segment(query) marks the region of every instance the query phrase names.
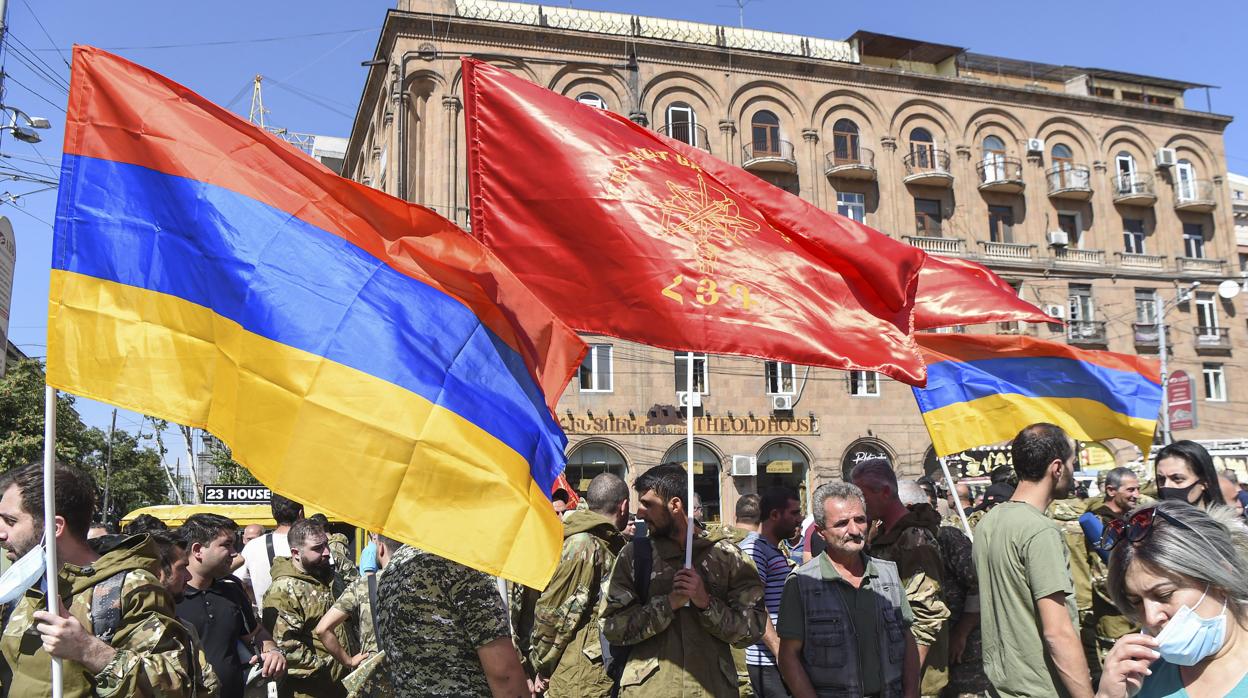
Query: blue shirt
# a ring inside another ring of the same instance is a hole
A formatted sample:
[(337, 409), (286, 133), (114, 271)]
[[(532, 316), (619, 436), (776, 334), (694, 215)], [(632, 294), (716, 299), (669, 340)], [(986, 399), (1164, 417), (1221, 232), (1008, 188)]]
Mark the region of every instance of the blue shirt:
[(377, 560), (377, 544), (371, 541), (362, 549), (360, 556), (359, 565), (361, 574), (366, 574), (369, 572), (376, 572), (380, 569)]
[[(1150, 676), (1146, 677), (1141, 690), (1136, 698), (1188, 698), (1189, 694), (1185, 690), (1178, 666), (1169, 663), (1163, 660), (1158, 660), (1150, 666), (1152, 672)], [(1248, 674), (1226, 695), (1227, 698), (1248, 698)]]
[[(773, 625), (777, 624), (780, 605), (785, 583), (792, 569), (786, 556), (766, 539), (754, 533), (742, 540), (739, 545), (744, 554), (752, 559), (764, 586), (764, 602)], [(746, 647), (746, 664), (760, 666), (774, 666), (776, 662), (775, 658), (762, 642)]]

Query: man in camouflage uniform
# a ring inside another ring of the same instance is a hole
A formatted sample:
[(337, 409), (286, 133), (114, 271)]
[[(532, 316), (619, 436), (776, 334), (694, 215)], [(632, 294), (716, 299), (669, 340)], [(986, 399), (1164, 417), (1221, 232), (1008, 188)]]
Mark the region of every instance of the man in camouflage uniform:
[[(695, 532), (692, 554), (693, 568), (684, 568), (684, 546), (688, 523), (686, 474), (682, 466), (660, 465), (642, 474), (633, 485), (639, 496), (639, 515), (647, 522), (650, 538), (632, 541), (618, 555), (601, 609), (604, 636), (612, 645), (630, 645), (629, 657), (622, 674), (620, 695), (652, 698), (736, 695), (737, 677), (729, 645), (743, 646), (757, 642), (763, 633), (767, 616), (762, 600), (763, 587), (756, 570), (721, 532)], [(637, 589), (634, 577), (635, 552), (640, 545), (650, 546), (651, 572), (646, 594)]]
[(549, 584), (536, 601), (531, 638), (530, 661), (549, 698), (577, 696), (604, 698), (611, 693), (612, 683), (603, 664), (598, 605), (612, 566), (625, 541), (620, 532), (629, 519), (629, 493), (626, 483), (613, 473), (602, 473), (592, 479), (586, 492), (587, 509), (578, 509), (567, 514), (563, 522), (564, 538), (559, 564)]
[[(370, 596), (370, 577), (373, 585), (373, 593), (377, 595), (381, 571), (360, 576), (349, 584), (316, 626), (314, 633), (331, 655), (344, 665), (355, 670), (371, 656), (380, 653), (373, 605)], [(380, 665), (375, 665), (366, 677), (354, 677), (352, 681), (362, 687), (357, 691), (348, 690), (350, 696), (371, 696), (375, 698), (394, 695)], [(384, 536), (378, 536), (376, 544), (376, 561), (382, 571), (386, 568), (393, 552), (401, 546), (398, 542)], [(359, 652), (353, 656), (337, 640), (336, 630), (345, 623), (350, 628)]]
[[(99, 549), (89, 546), (86, 536), (94, 512), (95, 488), (88, 475), (59, 465), (55, 470), (55, 501), (58, 530), (52, 533), (61, 569), (58, 575), (62, 603), (60, 615), (49, 615), (39, 584), (32, 586), (5, 608), (8, 618), (0, 645), (6, 667), (0, 680), (4, 694), (15, 697), (49, 696), (51, 656), (63, 659), (63, 694), (64, 698), (152, 696), (189, 697), (196, 694), (191, 639), (174, 614), (173, 601), (160, 582), (156, 547), (146, 535), (106, 537)], [(9, 471), (0, 480), (0, 542), (11, 562), (38, 548), (44, 536), (42, 465), (35, 464)], [(96, 628), (91, 611), (98, 610), (100, 618), (112, 618), (109, 627)], [(93, 597), (98, 585), (105, 593), (100, 606), (93, 607)]]
[[(157, 550), (160, 570), (159, 581), (176, 603), (183, 599), (187, 585), (190, 580), (186, 542), (180, 535), (176, 537), (167, 533), (155, 532), (149, 534)], [(217, 698), (220, 694), (220, 681), (204, 653), (203, 646), (198, 633), (193, 625), (183, 619), (178, 618), (189, 634), (192, 662), (192, 668), (195, 679), (195, 688), (194, 695), (198, 698)]]
[(917, 643), (922, 670), (921, 695), (937, 696), (948, 682), (948, 644), (950, 611), (945, 601), (943, 588), (944, 566), (937, 539), (940, 516), (927, 502), (923, 494), (923, 503), (915, 505), (913, 511), (904, 506), (898, 496), (898, 482), (890, 463), (881, 457), (861, 461), (851, 472), (851, 481), (863, 491), (868, 518), (879, 522), (868, 545), (868, 555), (896, 563), (914, 619), (911, 629)]
[(348, 586), (360, 578), (360, 572), (355, 563), (355, 558), (351, 551), (350, 542), (346, 535), (331, 531), (328, 519), (323, 513), (317, 513), (307, 518), (318, 522), (327, 532), (330, 555), (336, 575)]
[[(271, 569), (272, 583), (264, 595), (262, 606), (262, 622), (286, 657), (286, 676), (279, 686), (279, 693), (284, 698), (334, 698), (346, 695), (341, 679), (346, 675), (346, 667), (334, 659), (313, 632), (318, 622), (330, 609), (334, 601), (343, 590), (343, 584), (334, 571), (330, 561), (327, 535), (320, 523), (307, 519), (301, 519), (293, 524), (287, 534), (292, 556), (275, 558)], [(350, 640), (346, 628), (340, 626), (336, 633), (339, 643), (349, 646)]]
[(1094, 679), (1098, 679), (1105, 657), (1116, 641), (1124, 635), (1137, 631), (1137, 627), (1126, 618), (1112, 602), (1107, 589), (1107, 570), (1108, 552), (1100, 549), (1100, 540), (1104, 529), (1111, 521), (1125, 517), (1138, 505), (1140, 498), (1140, 483), (1137, 475), (1128, 467), (1119, 467), (1106, 472), (1103, 486), (1104, 496), (1087, 500), (1088, 510), (1079, 519), (1088, 553), (1092, 595), (1090, 612), (1081, 621), (1081, 634)]
[(528, 683), (510, 634), (507, 612), (493, 577), (460, 564), (405, 544), (395, 552), (379, 581), (377, 619), (380, 647), (385, 654), (385, 668), (397, 697), (454, 698), (485, 696), (512, 698), (531, 695)]

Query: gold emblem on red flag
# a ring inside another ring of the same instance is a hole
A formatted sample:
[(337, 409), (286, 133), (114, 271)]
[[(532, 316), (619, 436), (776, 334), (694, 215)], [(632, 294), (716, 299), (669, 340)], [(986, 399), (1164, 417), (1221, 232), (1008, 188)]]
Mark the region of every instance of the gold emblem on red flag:
[(726, 246), (737, 243), (743, 234), (756, 232), (761, 228), (757, 222), (741, 216), (738, 204), (719, 188), (707, 184), (700, 173), (697, 177), (697, 189), (670, 181), (665, 183), (672, 196), (664, 200), (655, 199), (655, 203), (663, 213), (662, 230), (666, 235), (687, 235), (693, 238), (698, 271), (705, 274), (715, 274), (718, 257), (717, 246)]

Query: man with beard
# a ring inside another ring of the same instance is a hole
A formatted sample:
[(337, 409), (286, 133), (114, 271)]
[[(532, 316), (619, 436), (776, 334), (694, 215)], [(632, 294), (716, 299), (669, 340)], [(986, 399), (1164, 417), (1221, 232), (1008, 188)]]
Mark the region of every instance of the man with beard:
[[(188, 552), (185, 540), (180, 535), (175, 536), (165, 532), (153, 532), (149, 534), (157, 550), (160, 569), (159, 580), (176, 603), (183, 599), (190, 577), (188, 569)], [(178, 618), (190, 636), (193, 675), (196, 680), (195, 697), (220, 697), (220, 682), (213, 668), (208, 662), (203, 650), (203, 645), (197, 630), (184, 620)]]
[[(286, 658), (286, 677), (279, 687), (282, 698), (333, 698), (347, 695), (342, 682), (348, 669), (336, 660), (314, 634), (314, 629), (344, 589), (343, 583), (335, 574), (330, 558), (328, 535), (321, 525), (312, 520), (300, 519), (290, 527), (287, 537), (291, 552), (290, 558), (276, 557), (271, 568), (272, 583), (263, 597), (262, 621)], [(343, 624), (334, 631), (341, 646), (352, 647), (347, 628)]]
[(919, 662), (917, 645), (910, 629), (913, 619), (896, 564), (864, 553), (869, 524), (863, 492), (852, 483), (836, 482), (822, 485), (812, 495), (817, 534), (827, 543), (823, 553), (798, 567), (785, 583), (777, 627), (780, 637), (779, 666), (794, 698), (814, 698), (818, 696), (919, 696)]
[(1095, 678), (1100, 674), (1099, 669), (1112, 646), (1121, 637), (1136, 630), (1136, 626), (1127, 619), (1113, 603), (1107, 588), (1107, 572), (1108, 552), (1100, 548), (1101, 536), (1105, 526), (1115, 519), (1125, 518), (1138, 504), (1140, 496), (1140, 485), (1138, 477), (1129, 467), (1117, 467), (1107, 472), (1104, 485), (1104, 503), (1082, 514), (1079, 519), (1089, 560), (1090, 609), (1082, 620), (1081, 629), (1086, 655)]
[(759, 698), (779, 697), (788, 695), (776, 663), (779, 641), (775, 626), (778, 616), (783, 588), (791, 570), (786, 554), (780, 550), (781, 541), (791, 538), (797, 530), (802, 519), (798, 494), (791, 488), (779, 486), (765, 489), (759, 497), (759, 532), (739, 544), (744, 554), (754, 563), (764, 587), (764, 602), (769, 615), (761, 641), (746, 649), (746, 664), (754, 694)]
[[(18, 575), (17, 585), (4, 584), (8, 615), (0, 645), (4, 660), (3, 689), (8, 696), (48, 696), (52, 656), (63, 660), (63, 697), (142, 695), (158, 686), (162, 696), (192, 696), (196, 692), (190, 637), (175, 617), (172, 600), (161, 584), (157, 549), (146, 535), (106, 538), (104, 547), (91, 548), (86, 537), (95, 506), (95, 487), (87, 474), (59, 465), (55, 468), (55, 529), (46, 533), (56, 547), (59, 564), (59, 590), (63, 603), (56, 616), (47, 612), (40, 543), (44, 537), (42, 464), (34, 464), (6, 472), (0, 480), (0, 540), (10, 561), (19, 561), (4, 576)], [(28, 553), (34, 556), (32, 565), (26, 558)]]
[(1089, 669), (1079, 638), (1075, 592), (1070, 570), (1069, 554), (1058, 525), (1043, 514), (1055, 499), (1066, 497), (1073, 485), (1076, 444), (1059, 426), (1040, 422), (1024, 428), (1011, 443), (1011, 459), (1019, 481), (1012, 498), (989, 511), (976, 528), (973, 549), (981, 597), (981, 625), (985, 671), (999, 695), (1007, 697), (1068, 696), (1086, 698), (1093, 695)]
[(250, 664), (261, 663), (263, 677), (279, 676), (285, 671), (285, 659), (268, 633), (257, 621), (242, 583), (230, 574), (233, 561), (237, 556), (234, 549), (235, 524), (231, 519), (215, 514), (202, 513), (190, 516), (178, 531), (187, 546), (187, 568), (190, 578), (184, 593), (178, 596), (177, 613), (180, 619), (193, 627), (201, 639), (207, 659), (220, 681), (222, 698), (242, 698), (250, 662), (239, 655), (238, 647), (240, 642), (249, 647), (258, 644), (262, 646), (262, 653), (251, 656)]
[(686, 534), (688, 530), (686, 471), (680, 465), (668, 464), (652, 468), (637, 478), (634, 487), (639, 496), (639, 515), (646, 521), (651, 537), (637, 539), (620, 550), (600, 612), (605, 639), (612, 644), (631, 646), (620, 682), (620, 695), (653, 698), (736, 695), (738, 686), (729, 645), (757, 642), (764, 630), (767, 615), (762, 603), (763, 587), (756, 570), (721, 532), (694, 531), (691, 568), (684, 567)]

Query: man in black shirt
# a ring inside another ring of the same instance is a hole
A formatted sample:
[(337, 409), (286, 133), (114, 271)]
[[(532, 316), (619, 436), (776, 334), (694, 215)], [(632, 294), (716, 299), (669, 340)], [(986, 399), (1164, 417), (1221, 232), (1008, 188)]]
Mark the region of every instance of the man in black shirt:
[[(195, 627), (201, 638), (205, 655), (219, 678), (222, 698), (242, 698), (250, 664), (261, 663), (264, 677), (279, 675), (285, 672), (285, 658), (262, 625), (258, 623), (242, 583), (230, 574), (235, 555), (234, 542), (236, 524), (228, 518), (213, 514), (195, 514), (187, 519), (180, 532), (188, 547), (188, 569), (191, 579), (186, 588), (184, 596), (177, 604), (177, 616)], [(261, 653), (247, 659), (240, 655), (240, 643), (245, 650), (261, 644)]]

